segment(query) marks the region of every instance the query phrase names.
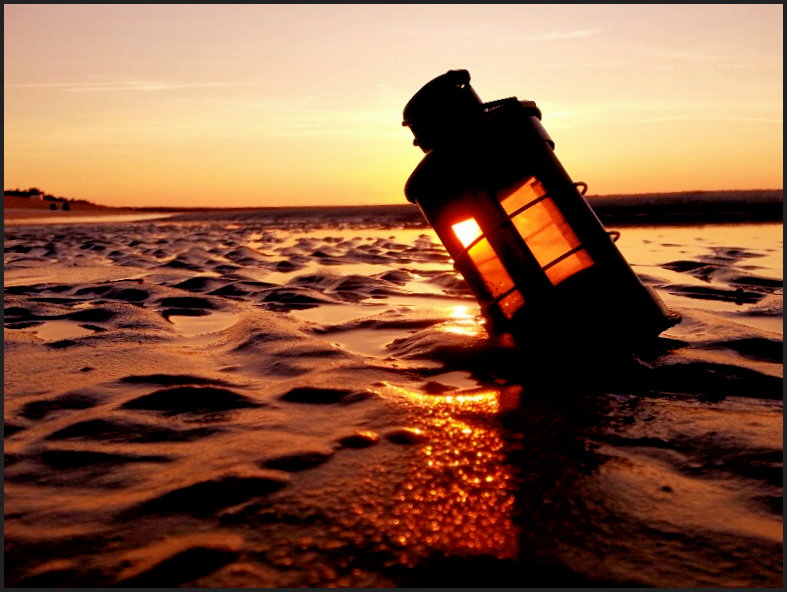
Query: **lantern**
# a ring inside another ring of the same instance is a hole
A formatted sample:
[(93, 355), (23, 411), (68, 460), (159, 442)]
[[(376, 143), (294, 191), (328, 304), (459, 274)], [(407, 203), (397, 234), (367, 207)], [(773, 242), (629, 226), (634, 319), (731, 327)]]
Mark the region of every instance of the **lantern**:
[(583, 196), (586, 185), (572, 182), (553, 152), (554, 144), (542, 125), (540, 111), (534, 102), (508, 98), (483, 104), (469, 84), (470, 76), (466, 70), (452, 70), (426, 84), (405, 106), (403, 124), (413, 131), (415, 144), (427, 153), (405, 184), (406, 199), (416, 204), (437, 234), (477, 298), (494, 331), (506, 332), (536, 348), (547, 345), (592, 347), (599, 343), (629, 347), (654, 337), (680, 320), (680, 316), (667, 310), (655, 292), (642, 284), (616, 247), (610, 233), (606, 231)]

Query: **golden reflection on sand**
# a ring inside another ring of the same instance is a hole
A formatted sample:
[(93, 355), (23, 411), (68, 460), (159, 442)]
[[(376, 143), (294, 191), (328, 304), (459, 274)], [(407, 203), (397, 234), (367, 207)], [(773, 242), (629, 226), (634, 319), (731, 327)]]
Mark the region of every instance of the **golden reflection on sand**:
[(518, 534), (512, 515), (514, 504), (512, 472), (506, 461), (505, 444), (492, 418), (503, 409), (508, 408), (519, 395), (519, 389), (481, 389), (443, 395), (430, 395), (387, 384), (383, 396), (397, 398), (414, 407), (423, 422), (417, 433), (422, 439), (405, 480), (398, 487), (396, 503), (380, 527), (394, 541), (403, 547), (405, 561), (426, 551), (450, 552), (455, 555), (490, 555), (501, 558), (515, 558), (518, 550)]
[(482, 317), (474, 314), (470, 307), (466, 305), (458, 305), (452, 307), (449, 311), (450, 320), (437, 326), (436, 329), (446, 332), (471, 337), (485, 337), (487, 334)]

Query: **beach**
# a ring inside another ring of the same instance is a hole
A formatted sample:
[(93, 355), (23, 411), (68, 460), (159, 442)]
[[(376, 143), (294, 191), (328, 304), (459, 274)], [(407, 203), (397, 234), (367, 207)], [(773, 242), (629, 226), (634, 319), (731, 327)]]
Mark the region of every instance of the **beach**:
[(561, 381), (533, 380), (514, 345), (489, 333), (475, 299), (414, 205), (176, 212), (105, 212), (88, 219), (42, 219), (43, 214), (8, 216), (4, 230), (5, 585), (12, 587), (652, 587), (781, 587), (783, 580), (783, 228), (767, 199), (770, 214), (747, 218), (737, 195), (734, 207), (714, 209), (693, 200), (666, 211), (599, 201), (599, 215), (622, 233), (616, 245), (638, 275), (683, 321), (663, 333), (652, 349), (589, 376), (570, 376), (571, 360), (563, 361)]

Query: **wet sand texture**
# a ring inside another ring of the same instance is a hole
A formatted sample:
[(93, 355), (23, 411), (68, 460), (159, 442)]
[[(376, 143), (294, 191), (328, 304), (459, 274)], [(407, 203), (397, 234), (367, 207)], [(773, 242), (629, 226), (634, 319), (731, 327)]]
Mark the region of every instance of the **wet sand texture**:
[(535, 586), (778, 587), (782, 584), (782, 422), (783, 294), (781, 224), (624, 229), (618, 245), (640, 276), (685, 318), (647, 351), (590, 375), (577, 375), (568, 359), (536, 375), (516, 350), (487, 334), (475, 301), (430, 230), (395, 216), (348, 211), (328, 219), (308, 210), (297, 215), (197, 214), (155, 222), (12, 226), (5, 229), (5, 585), (60, 587), (531, 587)]

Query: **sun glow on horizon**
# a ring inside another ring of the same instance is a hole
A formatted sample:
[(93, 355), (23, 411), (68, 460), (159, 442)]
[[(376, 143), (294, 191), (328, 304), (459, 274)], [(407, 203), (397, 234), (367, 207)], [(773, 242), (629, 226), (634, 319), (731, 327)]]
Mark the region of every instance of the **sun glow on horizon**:
[(403, 184), (423, 155), (401, 123), (403, 106), (422, 85), (449, 69), (468, 68), (473, 86), (484, 102), (510, 96), (537, 101), (559, 158), (572, 178), (588, 182), (592, 194), (782, 188), (782, 5), (45, 5), (5, 4), (4, 13), (4, 188), (38, 187), (53, 194), (107, 205), (189, 207), (222, 206), (351, 205), (404, 203)]

